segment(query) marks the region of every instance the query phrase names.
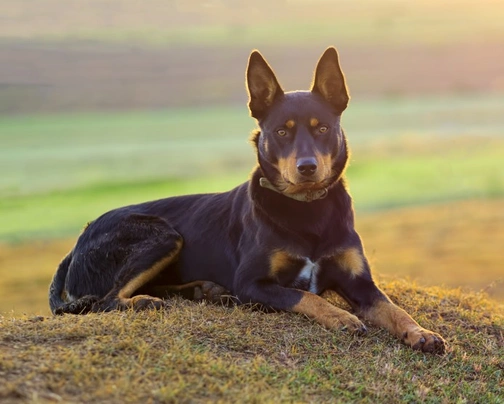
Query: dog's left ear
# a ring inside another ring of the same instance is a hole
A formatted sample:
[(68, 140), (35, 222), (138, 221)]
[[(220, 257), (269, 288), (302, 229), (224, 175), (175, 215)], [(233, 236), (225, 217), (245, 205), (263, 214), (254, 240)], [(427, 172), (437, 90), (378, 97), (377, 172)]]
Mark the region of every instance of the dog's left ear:
[(258, 119), (262, 118), (267, 110), (278, 97), (284, 94), (284, 93), (272, 69), (260, 53), (256, 50), (251, 53), (248, 64), (246, 74), (246, 84), (249, 95), (249, 107), (252, 117)]
[(339, 113), (343, 112), (346, 108), (350, 97), (347, 88), (345, 78), (340, 66), (338, 53), (334, 47), (329, 47), (320, 58), (317, 65), (311, 91), (322, 95), (335, 109)]

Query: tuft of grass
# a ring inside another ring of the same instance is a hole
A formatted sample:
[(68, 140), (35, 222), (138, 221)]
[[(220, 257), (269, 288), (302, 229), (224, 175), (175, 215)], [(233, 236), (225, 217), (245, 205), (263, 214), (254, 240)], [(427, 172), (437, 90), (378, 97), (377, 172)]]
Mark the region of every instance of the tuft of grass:
[[(461, 402), (502, 402), (504, 387), (504, 309), (482, 295), (438, 288), (423, 288), (400, 280), (380, 285), (394, 300), (408, 311), (424, 326), (440, 332), (448, 340), (448, 352), (443, 356), (427, 355), (410, 350), (385, 331), (371, 327), (368, 336), (354, 336), (344, 332), (329, 331), (302, 316), (291, 313), (264, 313), (245, 307), (228, 308), (176, 299), (170, 301), (169, 308), (163, 311), (125, 312), (56, 317), (0, 317), (0, 376), (4, 382), (0, 385), (0, 401), (127, 402), (271, 402), (386, 402), (391, 403), (414, 402), (444, 403)], [(330, 302), (345, 307), (338, 298), (328, 295)]]

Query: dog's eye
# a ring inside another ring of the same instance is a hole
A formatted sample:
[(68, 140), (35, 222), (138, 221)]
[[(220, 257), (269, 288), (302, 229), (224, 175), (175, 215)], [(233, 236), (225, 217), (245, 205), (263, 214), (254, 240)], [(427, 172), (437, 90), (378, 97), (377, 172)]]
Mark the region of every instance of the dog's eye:
[(329, 130), (328, 126), (324, 125), (321, 125), (318, 129), (319, 133), (325, 133)]
[(287, 133), (285, 129), (279, 129), (276, 131), (277, 135), (281, 136), (285, 136)]

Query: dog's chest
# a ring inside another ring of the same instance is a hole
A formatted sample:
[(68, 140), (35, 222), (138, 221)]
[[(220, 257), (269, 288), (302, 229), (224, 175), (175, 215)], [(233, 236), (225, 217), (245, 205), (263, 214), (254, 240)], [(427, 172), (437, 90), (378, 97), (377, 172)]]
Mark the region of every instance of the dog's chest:
[(308, 257), (293, 257), (284, 252), (276, 251), (272, 256), (270, 262), (270, 275), (275, 278), (276, 281), (283, 286), (309, 291), (313, 293), (319, 293), (318, 280), (320, 271), (320, 267), (319, 263), (311, 261)]
[(292, 287), (312, 292), (313, 293), (318, 293), (317, 281), (318, 277), (318, 273), (320, 268), (318, 263), (313, 263), (309, 258), (305, 258), (305, 264), (294, 280)]

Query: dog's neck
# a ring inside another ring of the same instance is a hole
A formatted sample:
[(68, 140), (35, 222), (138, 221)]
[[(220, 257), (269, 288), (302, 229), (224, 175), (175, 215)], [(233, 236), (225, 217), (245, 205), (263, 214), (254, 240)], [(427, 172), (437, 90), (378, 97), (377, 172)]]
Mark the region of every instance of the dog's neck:
[(295, 200), (302, 202), (312, 202), (312, 201), (325, 198), (328, 193), (327, 187), (319, 190), (309, 190), (302, 192), (292, 194), (284, 193), (273, 185), (266, 177), (260, 177), (259, 182), (260, 186)]

